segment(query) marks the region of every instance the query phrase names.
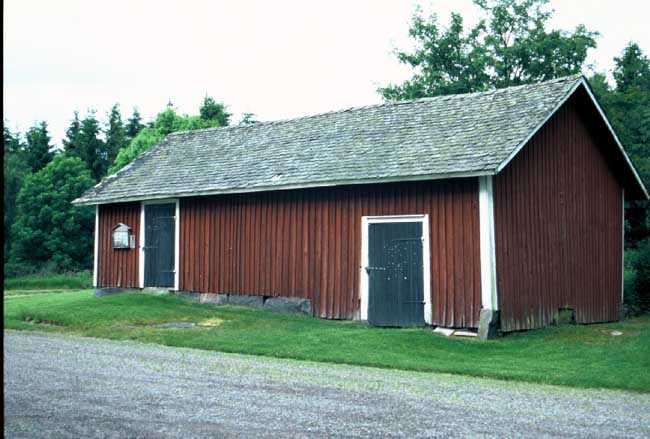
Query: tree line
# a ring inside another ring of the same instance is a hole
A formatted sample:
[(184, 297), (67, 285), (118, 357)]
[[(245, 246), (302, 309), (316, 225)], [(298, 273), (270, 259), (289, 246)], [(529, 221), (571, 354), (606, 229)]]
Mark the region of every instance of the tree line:
[[(136, 107), (125, 122), (117, 103), (108, 111), (106, 124), (102, 127), (93, 109), (82, 118), (76, 110), (60, 147), (53, 146), (46, 121), (37, 122), (23, 134), (9, 130), (6, 120), (3, 127), (4, 157), (4, 276), (24, 275), (36, 272), (59, 272), (85, 270), (92, 267), (94, 228), (94, 210), (90, 207), (74, 207), (71, 202), (104, 177), (117, 171), (143, 152), (172, 132), (229, 125), (231, 116), (223, 104), (206, 95), (199, 109), (199, 115), (179, 115), (171, 103), (146, 125)], [(254, 123), (253, 115), (247, 115), (243, 123)]]

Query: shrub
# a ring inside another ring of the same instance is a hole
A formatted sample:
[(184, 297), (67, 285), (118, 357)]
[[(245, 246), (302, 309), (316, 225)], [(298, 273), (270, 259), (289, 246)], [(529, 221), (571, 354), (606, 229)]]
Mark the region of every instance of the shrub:
[(634, 280), (634, 290), (636, 295), (636, 299), (638, 307), (641, 312), (650, 312), (650, 237), (639, 244), (633, 261), (633, 266), (635, 271)]

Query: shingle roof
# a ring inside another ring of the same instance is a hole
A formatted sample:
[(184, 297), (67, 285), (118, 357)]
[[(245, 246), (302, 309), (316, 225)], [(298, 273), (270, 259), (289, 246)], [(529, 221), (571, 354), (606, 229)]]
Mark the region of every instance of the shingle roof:
[(106, 178), (74, 202), (78, 204), (98, 204), (110, 202), (197, 195), (388, 181), (442, 178), (459, 176), (495, 174), (501, 164), (509, 158), (569, 96), (582, 80), (579, 75), (545, 82), (478, 93), (435, 97), (355, 108), (296, 119), (174, 133), (115, 174)]

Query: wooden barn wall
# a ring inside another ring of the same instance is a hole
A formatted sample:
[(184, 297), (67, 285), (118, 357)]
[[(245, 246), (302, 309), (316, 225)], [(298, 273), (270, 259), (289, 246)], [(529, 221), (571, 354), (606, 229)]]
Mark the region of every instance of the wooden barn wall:
[(356, 186), (189, 198), (180, 199), (180, 290), (203, 292), (311, 298), (315, 315), (328, 318), (347, 319), (355, 317), (359, 310), (359, 271), (361, 255), (361, 216), (373, 215), (429, 214), (433, 324), (460, 327), (477, 327), (480, 308), (480, 262), (479, 258), (478, 179), (455, 179), (457, 180)]
[[(99, 213), (98, 270), (97, 284), (101, 287), (139, 287), (139, 275), (138, 254), (140, 219), (140, 203), (118, 203), (120, 204), (99, 205)], [(136, 249), (113, 249), (111, 239), (112, 228), (119, 223), (127, 224), (136, 237)]]
[(571, 100), (540, 130), (505, 169), (494, 178), (494, 201), (498, 297), (501, 314), (501, 329), (507, 331), (537, 328), (551, 323), (560, 307), (573, 308), (578, 323), (616, 321), (621, 300), (622, 277), (622, 187), (612, 173), (586, 120), (581, 119), (576, 100)]

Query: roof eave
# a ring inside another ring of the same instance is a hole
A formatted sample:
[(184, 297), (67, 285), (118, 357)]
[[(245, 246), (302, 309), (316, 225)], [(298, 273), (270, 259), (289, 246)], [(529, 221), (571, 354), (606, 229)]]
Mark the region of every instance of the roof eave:
[(262, 186), (243, 188), (219, 189), (214, 189), (202, 191), (180, 192), (168, 192), (152, 194), (142, 196), (126, 197), (119, 197), (103, 199), (100, 197), (91, 197), (93, 198), (81, 197), (73, 200), (72, 204), (82, 206), (118, 203), (171, 198), (177, 198), (244, 193), (264, 192), (268, 191), (289, 190), (334, 187), (348, 185), (358, 185), (422, 181), (458, 178), (467, 178), (494, 175), (497, 173), (496, 169), (486, 169), (481, 171), (463, 172), (444, 174), (406, 176), (382, 178), (360, 179), (344, 180), (298, 184), (270, 186)]
[(609, 121), (600, 105), (594, 95), (588, 83), (584, 77), (581, 77), (560, 102), (555, 107), (549, 114), (513, 151), (506, 159), (499, 164), (496, 171), (498, 173), (502, 171), (514, 158), (520, 151), (548, 121), (567, 101), (576, 91), (581, 86), (583, 86), (602, 119), (605, 123), (617, 146), (620, 152), (623, 156), (637, 184), (636, 190), (632, 191), (626, 191), (627, 193), (632, 192), (633, 194), (637, 190), (647, 201), (650, 197), (648, 191), (640, 177), (635, 167), (631, 161)]

